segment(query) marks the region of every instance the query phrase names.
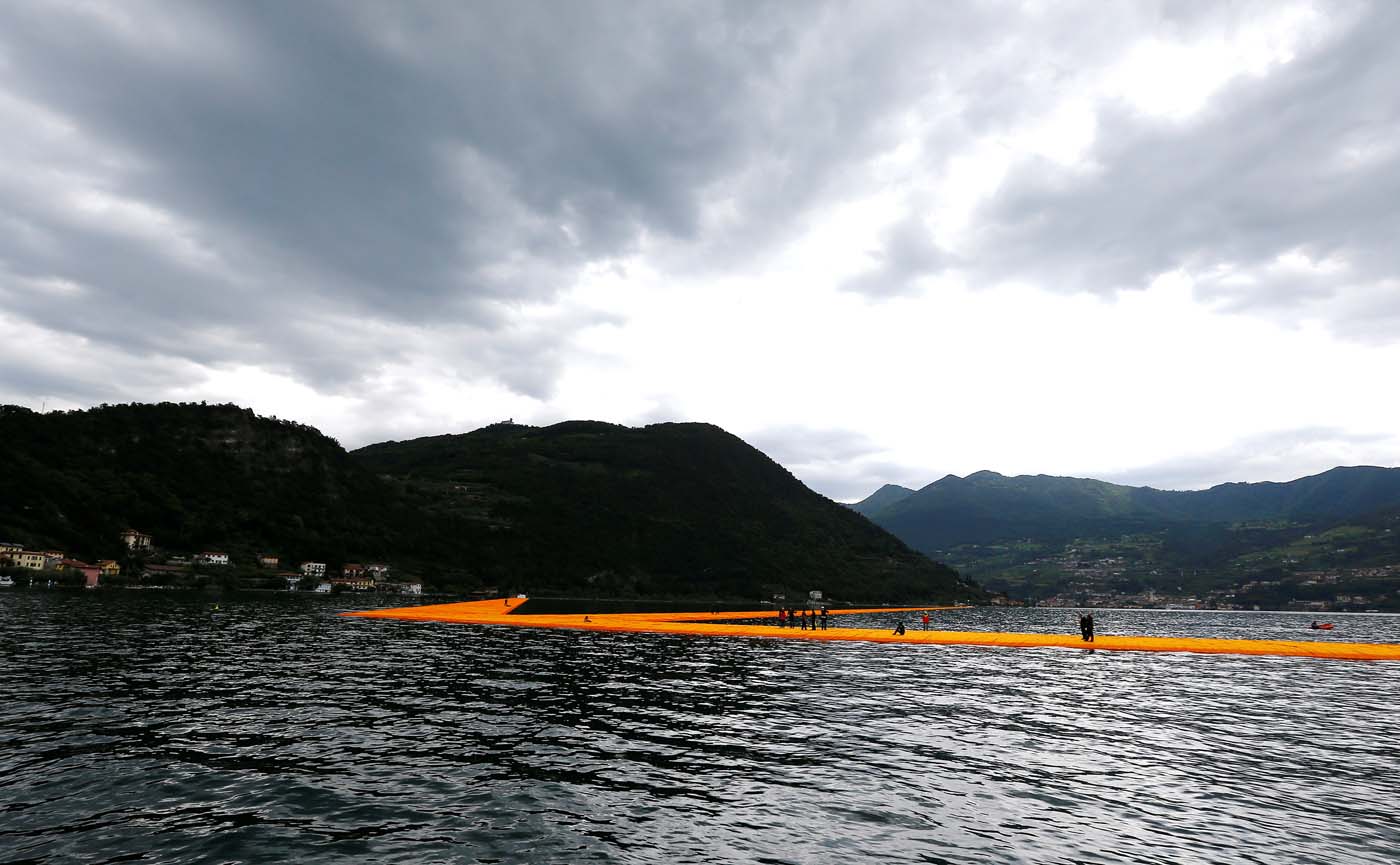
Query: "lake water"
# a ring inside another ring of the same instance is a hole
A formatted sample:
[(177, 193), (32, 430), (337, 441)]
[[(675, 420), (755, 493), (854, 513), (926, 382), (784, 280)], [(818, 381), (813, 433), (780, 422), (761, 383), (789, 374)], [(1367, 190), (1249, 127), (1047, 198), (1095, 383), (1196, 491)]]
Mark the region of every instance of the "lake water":
[[(1393, 863), (1400, 848), (1400, 664), (1274, 658), (838, 643), (587, 633), (336, 618), (335, 612), (366, 602), (346, 596), (211, 596), (156, 592), (70, 593), (4, 590), (0, 603), (0, 862), (809, 863)], [(1400, 618), (1338, 615), (1332, 635), (1306, 631), (1307, 616), (1097, 611), (1100, 632), (1400, 641)], [(1074, 610), (975, 610), (938, 614), (938, 627), (1074, 631)], [(882, 627), (895, 619), (886, 613), (864, 623)]]

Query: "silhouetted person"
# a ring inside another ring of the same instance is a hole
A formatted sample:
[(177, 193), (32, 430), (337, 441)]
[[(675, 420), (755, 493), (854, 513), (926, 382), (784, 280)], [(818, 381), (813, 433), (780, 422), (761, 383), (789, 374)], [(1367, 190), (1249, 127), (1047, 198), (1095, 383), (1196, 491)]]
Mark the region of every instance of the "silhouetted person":
[(782, 608), (779, 608), (777, 614), (778, 626), (783, 629), (786, 625), (786, 610)]
[(825, 630), (828, 628), (829, 616), (829, 608), (823, 607), (821, 611), (821, 615), (822, 629)]
[(924, 612), (922, 616), (922, 620), (923, 630), (927, 631), (929, 627), (930, 619), (928, 612)]
[(1092, 614), (1086, 614), (1081, 619), (1081, 629), (1083, 640), (1089, 642), (1094, 642), (1094, 624)]
[(904, 624), (901, 620), (897, 624), (893, 632), (894, 635), (903, 635), (907, 632)]

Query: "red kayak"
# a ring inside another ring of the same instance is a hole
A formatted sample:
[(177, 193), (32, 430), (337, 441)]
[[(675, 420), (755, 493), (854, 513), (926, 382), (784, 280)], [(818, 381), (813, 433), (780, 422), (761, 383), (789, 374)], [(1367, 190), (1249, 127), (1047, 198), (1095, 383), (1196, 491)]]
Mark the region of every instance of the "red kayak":
[(1333, 623), (1317, 623), (1315, 622), (1310, 625), (1310, 629), (1321, 630), (1331, 630), (1335, 627)]

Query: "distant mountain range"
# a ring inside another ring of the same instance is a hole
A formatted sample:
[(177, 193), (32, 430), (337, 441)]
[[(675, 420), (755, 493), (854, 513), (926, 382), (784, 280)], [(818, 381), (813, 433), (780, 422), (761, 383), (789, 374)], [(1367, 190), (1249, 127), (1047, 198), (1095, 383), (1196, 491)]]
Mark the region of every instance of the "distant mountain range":
[(521, 590), (609, 596), (757, 599), (768, 594), (819, 589), (839, 600), (866, 602), (979, 598), (982, 591), (848, 509), (807, 489), (780, 466), (733, 435), (707, 424), (657, 424), (640, 429), (578, 420), (541, 428), (501, 423), (469, 433), (378, 444), (350, 452), (312, 427), (258, 416), (242, 407), (166, 403), (40, 414), (16, 406), (0, 407), (4, 468), (0, 475), (0, 539), (89, 559), (121, 557), (118, 533), (129, 527), (152, 535), (163, 550), (188, 553), (217, 549), (247, 563), (259, 551), (281, 555), (283, 563), (383, 561), (438, 588)]
[(962, 477), (950, 475), (916, 491), (889, 484), (852, 507), (923, 553), (945, 560), (992, 588), (1049, 595), (1071, 581), (1064, 567), (1069, 549), (1116, 561), (1115, 571), (1126, 583), (1153, 585), (1191, 583), (1200, 590), (1314, 568), (1352, 569), (1400, 564), (1400, 468), (1343, 467), (1284, 483), (1229, 483), (1199, 491), (1171, 491), (1125, 486), (1089, 479), (1037, 475), (1009, 477), (986, 470)]

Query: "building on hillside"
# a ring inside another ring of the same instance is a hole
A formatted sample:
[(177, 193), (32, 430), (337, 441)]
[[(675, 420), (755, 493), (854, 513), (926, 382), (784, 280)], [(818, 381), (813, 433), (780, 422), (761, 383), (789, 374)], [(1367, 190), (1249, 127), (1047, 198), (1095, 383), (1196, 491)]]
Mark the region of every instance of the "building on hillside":
[(347, 563), (343, 565), (341, 576), (345, 579), (358, 579), (364, 576), (365, 572), (364, 566), (358, 563)]
[(184, 564), (149, 564), (144, 567), (143, 573), (143, 577), (148, 578), (167, 578), (173, 576), (184, 576), (190, 574), (190, 569), (188, 565)]
[(133, 529), (126, 529), (121, 533), (120, 538), (123, 543), (132, 551), (138, 551), (149, 550), (152, 546), (152, 536), (139, 532)]
[(362, 575), (355, 577), (346, 577), (334, 578), (330, 581), (333, 586), (340, 586), (346, 589), (356, 591), (371, 591), (375, 588), (375, 584), (373, 580), (366, 576)]
[(415, 595), (422, 595), (422, 583), (414, 582), (407, 583), (401, 584), (400, 589), (400, 594)]
[(315, 577), (324, 577), (326, 570), (326, 564), (323, 562), (304, 562), (300, 565), (300, 569), (303, 575)]
[(86, 588), (98, 588), (101, 573), (98, 566), (77, 560), (67, 559), (60, 559), (58, 567), (63, 570), (81, 573), (84, 577)]
[(332, 589), (331, 583), (327, 582), (320, 582), (314, 590), (317, 593), (330, 593)]
[(97, 566), (102, 576), (110, 577), (120, 575), (120, 565), (114, 560), (98, 560)]
[(303, 575), (298, 572), (284, 571), (276, 574), (284, 579), (288, 591), (295, 591), (299, 590)]
[(56, 551), (32, 551), (22, 550), (16, 553), (11, 553), (10, 558), (15, 566), (33, 570), (55, 570), (65, 558), (64, 553)]
[(0, 542), (0, 558), (8, 557), (11, 554), (23, 551), (23, 545), (11, 542)]
[(275, 555), (259, 554), (257, 560), (259, 567), (266, 569), (277, 569), (280, 565), (280, 558)]
[(196, 562), (200, 564), (219, 566), (226, 566), (230, 564), (229, 556), (225, 553), (219, 552), (206, 552), (199, 553), (196, 557)]
[(373, 563), (365, 566), (365, 572), (377, 581), (382, 581), (388, 579), (390, 572), (390, 567), (382, 563)]

